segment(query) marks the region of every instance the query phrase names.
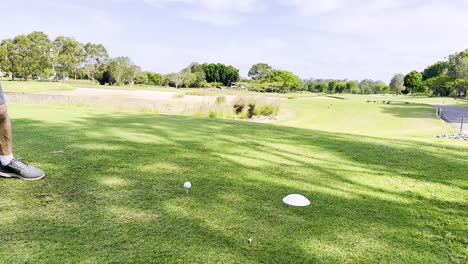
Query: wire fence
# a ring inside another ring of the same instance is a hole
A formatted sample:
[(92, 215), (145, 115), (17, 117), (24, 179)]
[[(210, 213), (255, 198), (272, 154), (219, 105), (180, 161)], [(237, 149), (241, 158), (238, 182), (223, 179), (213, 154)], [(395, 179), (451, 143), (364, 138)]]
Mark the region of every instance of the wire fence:
[(460, 132), (464, 134), (464, 127), (468, 126), (468, 124), (464, 124), (468, 122), (468, 111), (452, 110), (448, 109), (444, 109), (440, 107), (436, 107), (436, 115), (443, 120), (449, 124), (460, 123)]

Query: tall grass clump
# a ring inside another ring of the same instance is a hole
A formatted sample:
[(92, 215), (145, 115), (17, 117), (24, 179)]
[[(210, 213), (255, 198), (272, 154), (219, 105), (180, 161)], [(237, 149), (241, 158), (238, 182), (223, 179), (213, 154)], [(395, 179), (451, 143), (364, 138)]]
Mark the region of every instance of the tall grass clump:
[(234, 100), (233, 105), (233, 107), (236, 114), (240, 116), (241, 118), (245, 115), (247, 118), (251, 118), (254, 114), (255, 106), (256, 106), (256, 102), (255, 98), (251, 97), (238, 97)]
[(255, 116), (270, 116), (278, 114), (280, 107), (278, 102), (273, 101), (269, 101), (265, 99), (252, 97), (239, 97), (234, 100), (233, 105), (234, 110), (238, 117), (242, 119), (249, 119)]
[(217, 97), (216, 96), (215, 103), (215, 104), (220, 105), (225, 103), (226, 101), (226, 97), (222, 95)]
[(273, 116), (278, 114), (280, 109), (280, 107), (279, 103), (275, 102), (259, 102), (261, 103), (257, 104), (254, 110), (254, 115), (259, 116)]
[(184, 92), (186, 94), (184, 95), (197, 96), (213, 96), (219, 94), (219, 89), (210, 88), (207, 88), (203, 89), (189, 89)]
[(185, 93), (178, 92), (180, 93), (176, 93), (174, 96), (174, 98), (177, 98), (175, 99), (180, 98), (184, 98), (185, 97)]

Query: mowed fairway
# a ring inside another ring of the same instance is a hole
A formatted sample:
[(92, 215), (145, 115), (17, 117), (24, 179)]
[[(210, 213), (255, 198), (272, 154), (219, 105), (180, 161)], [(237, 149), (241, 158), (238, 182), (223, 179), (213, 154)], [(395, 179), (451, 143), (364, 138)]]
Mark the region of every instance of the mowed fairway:
[[(0, 180), (0, 263), (166, 263), (452, 263), (467, 262), (468, 228), (468, 142), (434, 139), (434, 134), (455, 132), (436, 119), (432, 107), (420, 105), (365, 103), (371, 97), (353, 97), (345, 100), (305, 98), (286, 101), (287, 107), (296, 110), (296, 118), (274, 124), (263, 124), (189, 117), (113, 112), (49, 106), (11, 105), (16, 156), (43, 168), (49, 174), (45, 180), (34, 182), (6, 179)], [(311, 200), (311, 206), (303, 208), (287, 207), (280, 200), (289, 193), (301, 193)], [(194, 184), (188, 196), (182, 184), (188, 180)], [(250, 246), (247, 238), (254, 238)]]

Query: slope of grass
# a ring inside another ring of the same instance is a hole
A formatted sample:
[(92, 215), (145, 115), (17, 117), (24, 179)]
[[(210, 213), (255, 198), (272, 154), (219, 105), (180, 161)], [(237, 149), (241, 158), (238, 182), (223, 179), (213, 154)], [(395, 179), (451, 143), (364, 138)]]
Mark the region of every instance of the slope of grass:
[(400, 103), (393, 100), (391, 104), (386, 103), (390, 97), (376, 98), (372, 96), (347, 95), (344, 100), (328, 98), (300, 98), (286, 101), (285, 106), (295, 111), (297, 116), (294, 119), (277, 122), (284, 125), (331, 132), (335, 132), (391, 138), (400, 137), (412, 137), (416, 138), (427, 137), (432, 137), (437, 134), (446, 133), (452, 133), (457, 132), (449, 127), (444, 125), (435, 114), (435, 108), (429, 105), (420, 103), (409, 103), (411, 104)]
[[(468, 152), (466, 143), (435, 139), (413, 126), (407, 129), (404, 115), (428, 114), (422, 119), (433, 125), (428, 109), (403, 108), (398, 110), (363, 103), (364, 110), (382, 118), (387, 137), (379, 137), (378, 127), (361, 128), (357, 125), (336, 126), (329, 120), (314, 117), (323, 102), (299, 99), (290, 102), (295, 107), (310, 106), (310, 115), (305, 111), (296, 117), (303, 122), (288, 122), (296, 127), (174, 116), (123, 113), (45, 106), (11, 105), (10, 109), (14, 124), (15, 154), (46, 170), (48, 176), (44, 181), (34, 182), (6, 179), (0, 180), (0, 263), (115, 263), (119, 262), (150, 263), (176, 262), (181, 263), (350, 263), (462, 263), (467, 261)], [(282, 204), (281, 199), (289, 193), (302, 193), (311, 200), (312, 205), (305, 208), (293, 208)], [(181, 185), (188, 180), (194, 184), (190, 194), (186, 195)], [(418, 140), (406, 136), (421, 133), (422, 138)], [(354, 134), (365, 130), (375, 136)], [(388, 123), (399, 119), (403, 120), (396, 126)], [(343, 115), (354, 115), (343, 108)], [(248, 237), (254, 238), (251, 246), (247, 242)], [(432, 131), (445, 128), (441, 124)], [(315, 122), (324, 121), (323, 128)], [(332, 115), (347, 120), (338, 113)]]

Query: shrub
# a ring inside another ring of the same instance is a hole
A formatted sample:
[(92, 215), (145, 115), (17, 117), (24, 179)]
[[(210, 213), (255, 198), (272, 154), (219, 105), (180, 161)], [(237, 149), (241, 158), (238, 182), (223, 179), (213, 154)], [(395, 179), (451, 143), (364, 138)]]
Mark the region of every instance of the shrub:
[(215, 101), (215, 103), (219, 105), (220, 104), (224, 104), (226, 101), (226, 97), (222, 95), (220, 96), (218, 96)]
[(278, 103), (265, 100), (260, 98), (248, 97), (237, 97), (233, 103), (233, 107), (236, 114), (241, 118), (252, 118), (253, 115), (259, 116), (269, 116), (278, 114), (280, 107)]
[(217, 116), (217, 111), (215, 110), (210, 110), (208, 114), (208, 117), (211, 118), (216, 118)]
[(278, 114), (280, 107), (278, 103), (272, 102), (264, 102), (257, 104), (254, 111), (254, 115), (259, 116), (270, 116)]
[(173, 96), (176, 98), (183, 98), (185, 95), (185, 93), (177, 93)]
[(252, 117), (249, 117), (249, 114), (247, 110), (245, 110), (241, 111), (239, 114), (238, 112), (238, 117), (241, 119), (248, 119)]
[(253, 115), (255, 108), (256, 102), (254, 98), (250, 97), (239, 97), (234, 101), (233, 106), (235, 111), (239, 116), (242, 112), (246, 112), (248, 118), (251, 118)]
[(215, 95), (219, 93), (217, 89), (192, 89), (185, 91), (185, 95), (200, 96), (210, 96)]

